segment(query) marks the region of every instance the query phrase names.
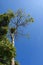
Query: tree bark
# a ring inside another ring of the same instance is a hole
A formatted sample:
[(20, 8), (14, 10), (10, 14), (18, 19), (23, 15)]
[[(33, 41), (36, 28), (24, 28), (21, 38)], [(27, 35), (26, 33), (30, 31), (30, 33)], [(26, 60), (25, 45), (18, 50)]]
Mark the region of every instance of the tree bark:
[[(15, 65), (15, 63), (14, 56), (11, 60), (11, 65)], [(12, 43), (14, 47), (14, 35), (12, 33)]]

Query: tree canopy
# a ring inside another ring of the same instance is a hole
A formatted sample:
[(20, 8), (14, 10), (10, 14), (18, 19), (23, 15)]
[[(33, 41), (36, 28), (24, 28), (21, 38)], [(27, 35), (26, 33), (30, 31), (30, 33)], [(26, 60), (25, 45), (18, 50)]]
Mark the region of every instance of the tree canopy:
[[(22, 10), (18, 10), (18, 11), (14, 13), (11, 11), (7, 12), (3, 14), (0, 14), (0, 61), (1, 63), (0, 64), (5, 65), (9, 65), (11, 62), (12, 57), (14, 57), (15, 59), (16, 55), (16, 50), (14, 46), (13, 48), (12, 42), (9, 41), (6, 35), (8, 33), (9, 33), (11, 37), (12, 32), (16, 38), (17, 35), (21, 35), (25, 33), (21, 32), (23, 29), (21, 31), (21, 27), (24, 28), (25, 28), (25, 25), (26, 27), (29, 23), (34, 21), (34, 19), (29, 15), (24, 14)], [(19, 65), (20, 64), (16, 61), (15, 60), (15, 65)], [(12, 25), (11, 26), (11, 24), (12, 24)]]
[(6, 12), (8, 13), (0, 14), (0, 40), (3, 39), (3, 36), (4, 38), (7, 33), (8, 29), (8, 25), (10, 21), (14, 16), (13, 12)]

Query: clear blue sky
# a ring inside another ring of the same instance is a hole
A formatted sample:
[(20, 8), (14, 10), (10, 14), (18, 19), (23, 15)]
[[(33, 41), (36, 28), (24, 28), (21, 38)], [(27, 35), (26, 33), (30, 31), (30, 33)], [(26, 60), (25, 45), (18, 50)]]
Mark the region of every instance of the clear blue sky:
[(16, 49), (17, 51), (16, 50), (17, 55), (16, 59), (20, 62), (21, 65), (43, 65), (43, 0), (0, 0), (0, 13), (3, 13), (10, 9), (13, 9), (11, 10), (16, 11), (20, 8), (23, 8), (21, 9), (25, 10), (26, 13), (30, 13), (31, 15), (31, 17), (32, 15), (35, 21), (34, 23), (30, 24), (28, 28), (27, 27), (28, 31), (29, 29), (30, 39), (27, 39), (23, 37), (22, 39), (22, 37), (20, 38), (16, 41), (15, 42)]

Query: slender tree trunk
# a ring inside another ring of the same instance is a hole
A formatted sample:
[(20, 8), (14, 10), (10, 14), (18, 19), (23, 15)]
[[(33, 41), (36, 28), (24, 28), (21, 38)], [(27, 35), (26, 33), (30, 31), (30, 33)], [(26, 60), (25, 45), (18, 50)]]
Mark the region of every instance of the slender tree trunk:
[[(11, 65), (15, 65), (15, 63), (14, 56), (11, 61)], [(14, 42), (14, 35), (12, 35), (12, 41), (13, 47), (15, 43)]]

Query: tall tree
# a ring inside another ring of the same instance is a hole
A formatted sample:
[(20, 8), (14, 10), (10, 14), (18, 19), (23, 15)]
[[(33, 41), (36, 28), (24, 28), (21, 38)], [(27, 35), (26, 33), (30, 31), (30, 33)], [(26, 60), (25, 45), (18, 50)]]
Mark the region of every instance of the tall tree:
[[(28, 13), (28, 15), (23, 12), (22, 10), (18, 10), (18, 11), (14, 13), (12, 12), (5, 13), (0, 15), (0, 40), (4, 41), (3, 40), (3, 39), (6, 35), (8, 30), (9, 35), (8, 36), (10, 35), (11, 37), (13, 48), (15, 43), (14, 42), (14, 38), (18, 36), (19, 35), (26, 35), (28, 33), (24, 34), (23, 29), (24, 27), (25, 29), (25, 25), (26, 27), (29, 23), (34, 21), (34, 20)], [(15, 65), (15, 61), (14, 56), (12, 56), (11, 63), (11, 65)]]
[[(20, 8), (16, 13), (15, 11), (15, 17), (11, 20), (11, 24), (14, 25), (10, 27), (10, 26), (9, 24), (10, 35), (12, 39), (13, 45), (14, 47), (15, 45), (15, 41), (14, 43), (15, 39), (14, 41), (15, 37), (17, 37), (18, 35), (27, 35), (27, 33), (25, 34), (23, 31), (23, 27), (24, 29), (26, 25), (27, 26), (30, 22), (34, 22), (34, 20), (28, 13), (28, 15), (24, 13)], [(10, 65), (15, 65), (14, 60), (14, 56), (12, 59), (12, 64)]]

